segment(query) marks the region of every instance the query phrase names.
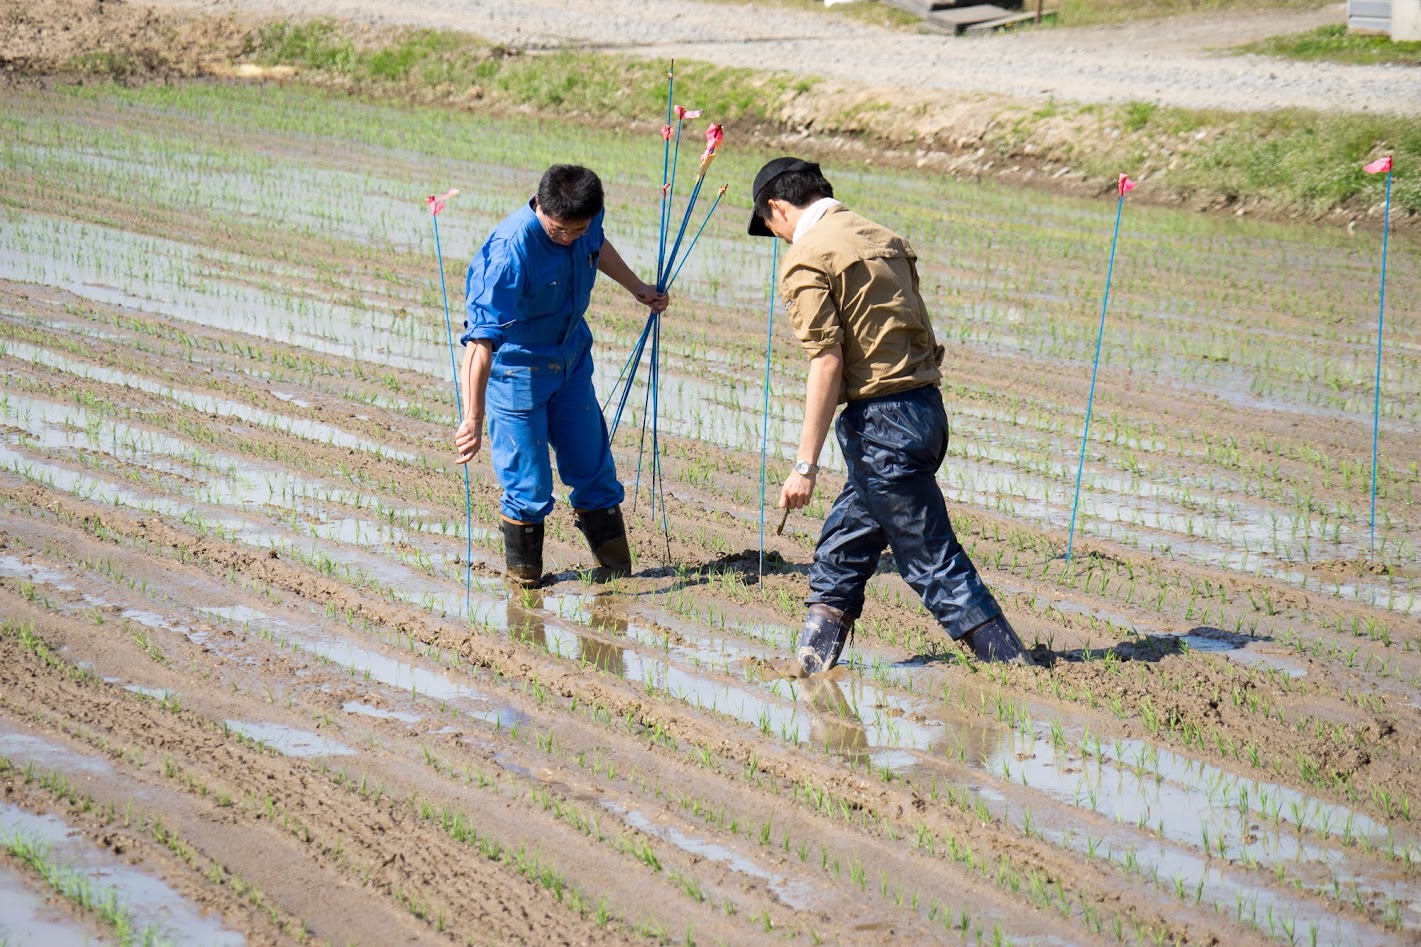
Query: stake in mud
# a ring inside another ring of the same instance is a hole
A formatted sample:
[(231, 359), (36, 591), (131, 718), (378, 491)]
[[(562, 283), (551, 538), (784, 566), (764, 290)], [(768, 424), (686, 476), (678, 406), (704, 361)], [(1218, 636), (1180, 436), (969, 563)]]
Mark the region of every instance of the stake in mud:
[[(434, 230), (436, 257), (438, 264), (439, 282), (443, 301), (445, 326), (450, 355), (451, 372), (456, 404), (456, 420), (462, 420), (463, 413), (448, 297), (438, 223), (438, 216), (450, 199), (459, 194), (459, 189), (452, 189), (441, 195), (431, 195), (426, 198)], [(466, 540), (465, 572), (466, 588), (465, 611), (469, 611), (471, 601), (472, 565), (472, 530), (470, 474), (466, 463), (463, 467), (465, 484)]]
[(1386, 197), (1384, 207), (1382, 248), (1378, 316), (1377, 347), (1371, 469), (1369, 532), (1369, 555), (1375, 555), (1375, 531), (1380, 404), (1385, 300), (1386, 273), (1392, 182), (1393, 155), (1389, 155), (1366, 165), (1363, 170), (1369, 174), (1386, 173)]
[(1068, 546), (1066, 554), (1066, 564), (1070, 562), (1072, 553), (1074, 530), (1086, 449), (1088, 441), (1092, 408), (1104, 331), (1115, 258), (1125, 195), (1137, 186), (1126, 174), (1120, 173), (1117, 186), (1117, 211), (1103, 299), (1082, 438), (1068, 537)]

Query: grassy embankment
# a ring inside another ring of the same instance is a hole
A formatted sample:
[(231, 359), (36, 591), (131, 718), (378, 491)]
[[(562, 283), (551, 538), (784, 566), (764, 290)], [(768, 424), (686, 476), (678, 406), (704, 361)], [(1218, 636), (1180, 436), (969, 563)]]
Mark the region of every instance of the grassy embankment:
[(1394, 64), (1421, 67), (1421, 42), (1397, 42), (1383, 36), (1349, 34), (1345, 25), (1328, 25), (1313, 30), (1273, 37), (1239, 47), (1240, 52), (1283, 57), (1308, 61), (1325, 61), (1358, 64)]
[[(1381, 203), (1383, 180), (1362, 173), (1362, 163), (1388, 151), (1397, 155), (1393, 211), (1407, 217), (1421, 214), (1421, 119), (1372, 114), (1331, 114), (1305, 110), (1247, 113), (1160, 107), (1147, 103), (1088, 105), (1054, 102), (1038, 108), (983, 98), (965, 128), (959, 124), (930, 121), (943, 104), (924, 97), (907, 107), (836, 91), (818, 80), (681, 61), (677, 75), (711, 114), (772, 133), (804, 124), (806, 110), (818, 135), (798, 147), (822, 147), (841, 135), (906, 158), (926, 154), (942, 167), (956, 157), (969, 158), (955, 169), (967, 173), (1017, 173), (1034, 168), (1076, 190), (1108, 185), (1121, 169), (1150, 184), (1143, 198), (1219, 207), (1241, 206), (1273, 214), (1355, 216), (1375, 209)], [(664, 64), (584, 51), (529, 55), (454, 32), (413, 30), (358, 40), (330, 22), (274, 22), (253, 32), (244, 47), (248, 61), (267, 67), (294, 66), (298, 79), (373, 97), (477, 109), (533, 111), (567, 119), (659, 122), (664, 108)], [(88, 71), (123, 75), (130, 61), (112, 52), (82, 61)]]
[(1059, 0), (1059, 24), (1065, 26), (1081, 26), (1123, 22), (1193, 13), (1249, 12), (1288, 9), (1313, 9), (1327, 5), (1328, 0)]

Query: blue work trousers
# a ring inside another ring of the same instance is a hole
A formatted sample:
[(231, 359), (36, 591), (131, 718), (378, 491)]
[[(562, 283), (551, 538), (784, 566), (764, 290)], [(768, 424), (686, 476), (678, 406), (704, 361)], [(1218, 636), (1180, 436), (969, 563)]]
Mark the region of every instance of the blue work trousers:
[(594, 391), (590, 333), (584, 324), (575, 327), (563, 343), (534, 349), (507, 342), (495, 351), (486, 396), (491, 462), (503, 490), (500, 509), (506, 518), (525, 523), (541, 523), (554, 507), (549, 446), (556, 456), (559, 477), (570, 489), (573, 508), (586, 511), (607, 509), (621, 503), (625, 493), (618, 479), (603, 416)]
[(836, 433), (847, 467), (847, 481), (826, 519), (811, 568), (809, 604), (824, 603), (856, 619), (862, 612), (866, 582), (876, 571), (884, 547), (891, 548), (902, 577), (921, 597), (926, 607), (954, 639), (1000, 614), (1000, 608), (955, 535), (935, 476), (947, 453), (949, 431), (941, 394), (937, 386), (925, 386), (898, 394), (848, 402), (836, 421)]

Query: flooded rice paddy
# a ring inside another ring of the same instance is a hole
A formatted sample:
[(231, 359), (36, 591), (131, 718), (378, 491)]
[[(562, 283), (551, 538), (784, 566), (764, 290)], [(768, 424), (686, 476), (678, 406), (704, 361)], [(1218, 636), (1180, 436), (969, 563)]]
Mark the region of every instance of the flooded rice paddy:
[[(1421, 937), (1421, 738), (1418, 466), (1421, 462), (1421, 248), (1404, 235), (1392, 242), (1375, 548), (1367, 528), (1379, 236), (1130, 206), (1124, 221), (1071, 566), (1063, 557), (1113, 207), (826, 158), (840, 197), (910, 237), (942, 341), (954, 442), (940, 478), (962, 538), (1044, 667), (1004, 670), (971, 662), (943, 637), (890, 566), (875, 579), (845, 667), (824, 681), (779, 677), (797, 632), (811, 548), (843, 463), (831, 451), (822, 496), (769, 542), (760, 574), (758, 499), (769, 245), (743, 237), (744, 189), (764, 155), (727, 150), (710, 175), (732, 188), (682, 275), (664, 326), (660, 422), (669, 540), (642, 489), (629, 516), (639, 567), (632, 578), (598, 586), (564, 501), (548, 523), (549, 587), (512, 595), (501, 586), (496, 487), (484, 460), (472, 468), (472, 536), (450, 447), (454, 406), (427, 194), (462, 189), (439, 219), (452, 296), (471, 251), (554, 160), (589, 163), (608, 183), (610, 237), (644, 273), (657, 255), (657, 134), (391, 108), (279, 85), (8, 90), (0, 117), (0, 547), (0, 777), (6, 788), (0, 880), (9, 943), (122, 940), (127, 930), (174, 942), (767, 942), (1395, 944)], [(770, 484), (783, 476), (798, 436), (804, 362), (778, 312), (771, 356)], [(645, 318), (604, 284), (593, 297), (601, 392), (608, 395)], [(625, 480), (635, 482), (644, 389), (636, 387), (616, 448)]]

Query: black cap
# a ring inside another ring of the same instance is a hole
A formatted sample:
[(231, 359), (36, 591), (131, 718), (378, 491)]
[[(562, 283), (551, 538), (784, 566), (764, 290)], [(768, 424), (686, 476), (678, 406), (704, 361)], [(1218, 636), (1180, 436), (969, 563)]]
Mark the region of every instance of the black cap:
[(776, 178), (785, 173), (799, 171), (821, 172), (819, 164), (792, 157), (786, 156), (771, 160), (762, 167), (754, 179), (752, 190), (752, 213), (748, 229), (749, 236), (774, 236), (754, 209), (763, 190)]

